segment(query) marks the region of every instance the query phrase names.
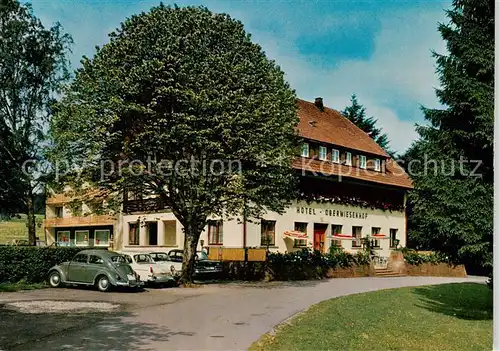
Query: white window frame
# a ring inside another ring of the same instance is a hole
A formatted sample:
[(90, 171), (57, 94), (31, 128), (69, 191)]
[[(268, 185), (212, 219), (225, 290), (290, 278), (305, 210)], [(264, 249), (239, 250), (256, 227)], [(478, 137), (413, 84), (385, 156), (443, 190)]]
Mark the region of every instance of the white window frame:
[(62, 242), (59, 239), (59, 234), (62, 233), (67, 233), (68, 239), (67, 244), (68, 242), (68, 246), (72, 243), (71, 236), (71, 232), (67, 230), (62, 230), (64, 231), (56, 231), (56, 243), (60, 244), (58, 243)]
[(380, 171), (381, 169), (381, 163), (380, 159), (375, 159), (375, 162), (374, 167), (375, 171)]
[(359, 164), (360, 168), (366, 169), (366, 156), (362, 155), (360, 155), (360, 162)]
[(322, 160), (326, 160), (327, 158), (327, 148), (323, 146), (319, 146), (319, 159)]
[(345, 164), (349, 166), (352, 166), (352, 153), (350, 152), (346, 152), (346, 157)]
[(339, 163), (340, 155), (339, 150), (337, 149), (332, 149), (332, 162), (337, 163)]
[(310, 157), (310, 155), (309, 144), (307, 143), (303, 143), (302, 148), (301, 156), (304, 157)]
[[(109, 246), (110, 238), (110, 230), (95, 230), (94, 233), (94, 246), (98, 246), (105, 247)], [(96, 241), (98, 232), (107, 232), (108, 235), (107, 242), (104, 244), (99, 243), (99, 245)]]
[[(75, 245), (78, 246), (84, 246), (82, 247), (88, 246), (90, 245), (90, 241), (89, 230), (75, 230)], [(77, 238), (78, 233), (86, 233), (87, 237), (87, 244), (79, 244)]]

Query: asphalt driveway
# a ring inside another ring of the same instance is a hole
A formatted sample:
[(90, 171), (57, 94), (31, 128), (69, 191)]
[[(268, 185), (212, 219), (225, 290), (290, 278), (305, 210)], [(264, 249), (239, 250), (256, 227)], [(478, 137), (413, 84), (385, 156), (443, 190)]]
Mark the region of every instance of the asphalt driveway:
[[(21, 350), (199, 350), (245, 350), (262, 335), (291, 316), (320, 301), (344, 295), (390, 288), (457, 282), (486, 282), (483, 277), (456, 278), (414, 277), (392, 278), (357, 278), (335, 279), (323, 281), (257, 283), (234, 283), (211, 285), (189, 289), (153, 289), (142, 292), (120, 292), (102, 293), (88, 289), (54, 289), (0, 294), (0, 350), (16, 349)], [(41, 313), (29, 313), (4, 308), (11, 301), (34, 300), (46, 305), (53, 301), (84, 301), (107, 302), (121, 305), (116, 309), (111, 311), (80, 313), (67, 312)]]

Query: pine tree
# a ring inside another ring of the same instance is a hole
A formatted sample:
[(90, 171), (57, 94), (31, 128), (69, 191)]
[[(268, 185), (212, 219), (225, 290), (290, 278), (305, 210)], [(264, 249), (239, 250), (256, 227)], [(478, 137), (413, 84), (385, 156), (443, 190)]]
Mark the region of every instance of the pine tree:
[(380, 145), (389, 155), (394, 156), (394, 152), (390, 149), (387, 134), (383, 133), (381, 128), (376, 127), (377, 120), (373, 117), (366, 118), (366, 114), (365, 109), (362, 105), (358, 103), (357, 98), (354, 93), (351, 97), (351, 105), (347, 107), (341, 112), (343, 116), (347, 118), (366, 133)]
[(407, 169), (414, 181), (415, 189), (410, 194), (412, 213), (409, 221), (410, 237), (422, 247), (445, 252), (457, 261), (473, 261), (489, 266), (492, 260), (493, 214), (493, 131), (494, 109), (494, 0), (454, 0), (452, 9), (446, 12), (451, 23), (438, 25), (438, 29), (447, 44), (448, 55), (435, 54), (441, 86), (435, 93), (446, 109), (422, 109), (430, 125), (416, 128), (421, 137), (406, 154)]

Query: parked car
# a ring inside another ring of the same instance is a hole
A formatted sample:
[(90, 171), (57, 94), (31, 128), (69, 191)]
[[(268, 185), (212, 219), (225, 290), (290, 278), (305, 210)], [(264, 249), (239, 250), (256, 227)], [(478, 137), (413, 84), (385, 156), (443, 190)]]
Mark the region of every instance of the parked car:
[(119, 252), (130, 266), (141, 276), (141, 279), (144, 283), (155, 284), (177, 283), (178, 273), (173, 265), (165, 265), (155, 262), (149, 253), (139, 252)]
[(105, 250), (82, 250), (74, 256), (72, 260), (55, 266), (50, 269), (48, 274), (49, 278), (49, 283), (51, 287), (59, 287), (64, 284), (91, 285), (96, 286), (99, 291), (106, 291), (113, 287), (139, 287), (143, 285), (139, 276), (124, 259), (121, 255)]
[[(196, 254), (195, 273), (194, 271), (195, 276), (204, 276), (210, 274), (216, 274), (222, 272), (222, 264), (221, 262), (209, 260), (206, 252), (202, 251), (197, 251)], [(179, 249), (173, 249), (168, 252), (168, 254), (164, 252), (154, 252), (150, 253), (153, 259), (161, 264), (173, 264), (176, 271), (182, 271), (183, 250)]]

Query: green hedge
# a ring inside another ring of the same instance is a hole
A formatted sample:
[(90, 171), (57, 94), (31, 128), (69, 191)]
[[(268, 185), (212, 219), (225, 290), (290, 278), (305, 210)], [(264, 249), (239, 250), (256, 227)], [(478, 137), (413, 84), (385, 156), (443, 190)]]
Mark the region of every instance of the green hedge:
[(0, 283), (15, 283), (21, 281), (28, 283), (39, 283), (47, 281), (48, 270), (53, 266), (69, 260), (77, 253), (86, 248), (78, 247), (46, 247), (24, 246), (0, 246)]
[(345, 268), (353, 266), (362, 266), (370, 264), (369, 255), (364, 251), (354, 255), (348, 253), (341, 250), (332, 249), (328, 254), (323, 254), (318, 251), (307, 249), (288, 253), (269, 253), (267, 262), (225, 262), (223, 266), (224, 267), (223, 278), (227, 279), (248, 280), (263, 280), (266, 276), (274, 280), (301, 280), (322, 279), (326, 277), (328, 272), (331, 268)]
[(400, 249), (403, 254), (405, 260), (408, 264), (415, 265), (419, 265), (425, 263), (437, 264), (442, 263), (450, 263), (450, 261), (446, 255), (439, 253), (434, 252), (430, 254), (421, 254), (414, 250), (406, 248)]

